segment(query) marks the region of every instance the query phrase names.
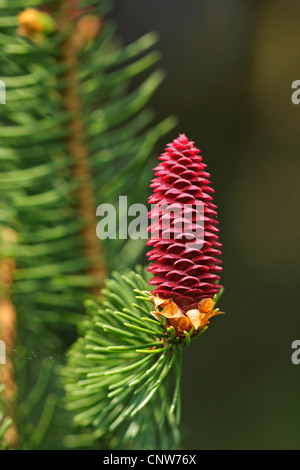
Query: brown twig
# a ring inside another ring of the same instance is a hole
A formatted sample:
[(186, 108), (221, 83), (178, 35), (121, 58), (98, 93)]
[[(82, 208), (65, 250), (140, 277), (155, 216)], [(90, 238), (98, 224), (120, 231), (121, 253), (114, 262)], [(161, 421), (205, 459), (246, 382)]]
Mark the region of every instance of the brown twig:
[[(18, 433), (16, 421), (16, 405), (17, 387), (14, 376), (14, 370), (12, 358), (16, 342), (16, 312), (13, 304), (10, 298), (11, 285), (13, 280), (13, 273), (15, 269), (14, 261), (10, 258), (4, 257), (0, 263), (0, 280), (1, 288), (0, 311), (0, 339), (5, 342), (6, 352), (6, 364), (0, 366), (0, 383), (4, 384), (5, 388), (0, 399), (4, 402), (5, 413), (11, 417), (13, 422), (7, 431), (4, 437), (8, 444), (9, 448), (13, 449), (17, 447), (18, 439)], [(16, 239), (15, 232), (9, 229), (5, 229), (2, 233), (2, 246), (14, 244)]]
[(98, 283), (96, 294), (103, 285), (106, 275), (106, 266), (103, 252), (101, 248), (101, 244), (96, 235), (96, 206), (94, 200), (90, 169), (88, 160), (89, 154), (84, 135), (84, 128), (82, 116), (82, 109), (78, 84), (79, 66), (78, 58), (79, 52), (74, 21), (72, 18), (72, 3), (68, 0), (62, 0), (60, 6), (59, 16), (61, 27), (69, 29), (69, 34), (62, 44), (61, 53), (61, 59), (63, 63), (67, 65), (67, 69), (62, 78), (65, 82), (63, 93), (64, 110), (70, 114), (69, 129), (69, 136), (67, 139), (67, 149), (69, 154), (74, 158), (73, 173), (73, 178), (81, 182), (76, 192), (77, 205), (79, 216), (84, 222), (84, 229), (82, 230), (83, 246), (85, 255), (90, 262), (89, 274), (93, 275)]

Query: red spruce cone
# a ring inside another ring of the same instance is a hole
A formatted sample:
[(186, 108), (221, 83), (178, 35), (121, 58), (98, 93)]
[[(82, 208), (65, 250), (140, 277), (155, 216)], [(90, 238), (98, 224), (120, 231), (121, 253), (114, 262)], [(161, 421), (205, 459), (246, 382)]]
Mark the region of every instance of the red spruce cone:
[[(166, 151), (159, 157), (162, 162), (155, 169), (155, 178), (150, 186), (154, 188), (154, 194), (149, 198), (149, 203), (153, 205), (148, 217), (153, 221), (149, 228), (151, 236), (146, 245), (154, 246), (147, 255), (152, 263), (148, 269), (154, 276), (149, 285), (157, 286), (152, 293), (163, 299), (172, 299), (185, 312), (198, 307), (199, 302), (203, 299), (212, 298), (220, 291), (221, 287), (218, 283), (220, 278), (218, 274), (223, 269), (218, 265), (222, 262), (217, 258), (222, 252), (218, 249), (222, 246), (218, 241), (217, 214), (211, 193), (215, 192), (210, 186), (210, 174), (204, 171), (205, 165), (198, 149), (188, 139), (185, 135), (181, 135), (171, 143), (167, 145)], [(183, 216), (178, 216), (178, 210), (174, 218), (171, 211), (167, 213), (168, 221), (158, 212), (160, 203), (169, 207), (190, 207), (191, 222), (182, 228)], [(189, 229), (195, 229), (201, 225), (202, 229), (203, 243), (191, 247), (191, 238), (187, 236)], [(201, 216), (194, 208), (202, 204), (203, 212)]]

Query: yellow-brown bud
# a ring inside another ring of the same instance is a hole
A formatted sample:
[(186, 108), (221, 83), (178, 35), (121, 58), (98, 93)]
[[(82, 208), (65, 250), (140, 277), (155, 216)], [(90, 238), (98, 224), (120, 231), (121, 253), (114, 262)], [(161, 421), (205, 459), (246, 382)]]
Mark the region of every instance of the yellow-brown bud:
[(22, 12), (18, 14), (19, 34), (24, 35), (30, 35), (42, 32), (44, 28), (44, 26), (40, 19), (40, 12), (36, 9), (28, 7)]

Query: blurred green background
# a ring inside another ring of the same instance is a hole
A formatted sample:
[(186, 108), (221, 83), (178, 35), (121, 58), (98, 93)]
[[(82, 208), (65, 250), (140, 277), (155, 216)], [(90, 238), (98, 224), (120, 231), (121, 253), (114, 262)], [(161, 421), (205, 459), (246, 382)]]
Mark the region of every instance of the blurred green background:
[(215, 202), (219, 206), (220, 236), (223, 246), (223, 268), (222, 283), (226, 289), (221, 305), (226, 314), (213, 320), (207, 333), (185, 351), (183, 374), (183, 448), (191, 449), (300, 449), (300, 367), (291, 362), (291, 343), (300, 337), (300, 322), (298, 300), (299, 231), (300, 107), (291, 103), (292, 82), (300, 78), (300, 2), (294, 0), (160, 0), (118, 0), (111, 16), (118, 21), (118, 34), (126, 44), (149, 31), (157, 31), (160, 36), (161, 65), (168, 75), (151, 103), (159, 118), (171, 114), (177, 115), (180, 121), (169, 141), (183, 131), (202, 151), (216, 191)]

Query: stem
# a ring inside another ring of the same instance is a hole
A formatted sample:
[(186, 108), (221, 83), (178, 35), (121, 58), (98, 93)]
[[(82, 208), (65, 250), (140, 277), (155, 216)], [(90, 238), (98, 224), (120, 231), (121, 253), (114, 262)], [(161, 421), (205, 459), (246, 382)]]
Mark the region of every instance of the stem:
[[(13, 278), (13, 273), (15, 269), (15, 265), (12, 259), (4, 257), (1, 261), (0, 268), (1, 300), (0, 298), (0, 339), (5, 342), (6, 352), (6, 364), (0, 366), (0, 383), (4, 384), (5, 388), (1, 397), (4, 404), (5, 411), (12, 419), (12, 423), (6, 432), (4, 437), (10, 449), (16, 448), (18, 443), (18, 432), (16, 422), (16, 405), (17, 387), (14, 376), (14, 369), (12, 359), (13, 352), (15, 348), (16, 340), (16, 312), (10, 297), (10, 291)], [(15, 232), (9, 229), (2, 231), (2, 246), (15, 243)]]
[(178, 358), (176, 363), (175, 376), (176, 376), (175, 381), (175, 388), (173, 398), (170, 409), (170, 413), (173, 414), (175, 410), (177, 406), (176, 423), (178, 426), (180, 423), (181, 413), (180, 392), (181, 379), (182, 365), (182, 349), (180, 345), (178, 348)]
[(103, 252), (101, 248), (101, 244), (96, 235), (96, 207), (93, 195), (92, 181), (88, 159), (89, 155), (88, 149), (84, 138), (85, 132), (82, 115), (82, 109), (80, 97), (78, 80), (79, 72), (79, 65), (78, 56), (79, 52), (78, 45), (76, 41), (76, 31), (74, 27), (74, 20), (72, 19), (73, 3), (69, 0), (62, 0), (60, 4), (59, 19), (60, 17), (61, 27), (65, 28), (70, 32), (62, 44), (61, 51), (61, 59), (63, 63), (67, 65), (67, 70), (62, 78), (65, 81), (66, 85), (63, 91), (63, 99), (65, 111), (70, 115), (69, 128), (69, 136), (66, 141), (68, 153), (74, 158), (73, 173), (73, 178), (81, 183), (76, 191), (77, 207), (80, 218), (84, 221), (84, 228), (81, 233), (83, 241), (83, 251), (90, 263), (90, 267), (87, 273), (97, 278), (98, 284), (95, 294), (99, 292), (99, 287), (102, 288), (106, 277), (106, 269)]

